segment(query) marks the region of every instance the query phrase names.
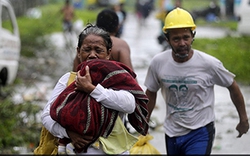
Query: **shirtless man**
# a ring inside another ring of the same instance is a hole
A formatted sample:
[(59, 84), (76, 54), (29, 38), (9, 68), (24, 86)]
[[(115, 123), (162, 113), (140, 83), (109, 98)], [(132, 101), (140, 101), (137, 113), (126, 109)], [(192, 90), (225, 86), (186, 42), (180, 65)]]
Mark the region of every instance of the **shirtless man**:
[(73, 23), (72, 23), (74, 16), (74, 9), (70, 4), (70, 0), (65, 0), (65, 4), (61, 10), (61, 11), (63, 15), (63, 30), (66, 31), (67, 31), (67, 30), (71, 32), (72, 31)]
[[(133, 67), (131, 62), (130, 53), (130, 48), (126, 41), (125, 41), (122, 39), (115, 36), (119, 28), (119, 22), (117, 14), (112, 10), (110, 9), (104, 9), (98, 14), (96, 22), (96, 25), (101, 28), (108, 32), (109, 32), (110, 35), (113, 43), (113, 46), (111, 50), (111, 55), (110, 60), (118, 61), (119, 62), (123, 63), (129, 67), (133, 70)], [(80, 63), (80, 61), (76, 54), (74, 60), (73, 71), (77, 71), (77, 67)]]

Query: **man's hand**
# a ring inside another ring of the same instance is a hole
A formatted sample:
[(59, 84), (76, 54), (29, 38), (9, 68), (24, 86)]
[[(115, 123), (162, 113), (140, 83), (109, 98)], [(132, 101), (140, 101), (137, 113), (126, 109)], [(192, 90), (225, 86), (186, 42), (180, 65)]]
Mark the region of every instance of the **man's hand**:
[(240, 138), (243, 134), (247, 133), (249, 129), (249, 124), (247, 119), (246, 121), (242, 122), (241, 122), (237, 125), (236, 129), (239, 133), (240, 134), (236, 137)]

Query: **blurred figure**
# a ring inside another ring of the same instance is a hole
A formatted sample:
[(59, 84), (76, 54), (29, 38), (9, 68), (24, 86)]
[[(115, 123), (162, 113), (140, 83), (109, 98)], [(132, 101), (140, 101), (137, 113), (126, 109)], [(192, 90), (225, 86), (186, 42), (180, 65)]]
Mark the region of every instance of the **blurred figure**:
[(123, 27), (126, 17), (126, 12), (123, 7), (124, 3), (117, 2), (113, 4), (111, 9), (114, 10), (118, 17), (119, 21), (119, 27), (117, 32), (115, 36), (117, 37), (121, 37), (123, 31)]
[(125, 3), (124, 2), (120, 2), (120, 11), (122, 12), (124, 20), (123, 18), (123, 20), (122, 24), (121, 24), (117, 33), (116, 37), (121, 37), (121, 36), (123, 32), (124, 24), (126, 20), (127, 16), (127, 13), (124, 7)]
[[(160, 7), (158, 14), (157, 13), (156, 18), (160, 20), (161, 22), (161, 28), (163, 27), (165, 18), (168, 13), (174, 9), (178, 7), (181, 8), (182, 6), (182, 0), (174, 0), (174, 4), (173, 5), (172, 0), (160, 0), (159, 3), (159, 9)], [(161, 31), (162, 33), (162, 30)]]
[(210, 22), (217, 21), (220, 19), (220, 6), (218, 5), (216, 0), (211, 0), (209, 6), (205, 8), (197, 10), (193, 10), (191, 13), (193, 17), (193, 18), (195, 22), (198, 18), (202, 18), (205, 19), (205, 20)]
[(136, 0), (135, 6), (135, 10), (137, 17), (139, 21), (139, 25), (142, 26), (146, 25), (145, 24), (145, 21), (150, 14), (154, 8), (154, 0)]
[(182, 0), (176, 0), (174, 1), (174, 5), (173, 5), (171, 0), (160, 0), (159, 4), (159, 8), (160, 8), (157, 14), (156, 13), (156, 18), (160, 20), (160, 33), (158, 37), (157, 38), (159, 44), (162, 45), (163, 49), (163, 51), (167, 49), (170, 49), (171, 48), (166, 40), (164, 33), (162, 32), (162, 28), (164, 25), (164, 21), (167, 14), (174, 9), (178, 7), (181, 8), (182, 6)]
[(63, 15), (63, 31), (67, 31), (71, 32), (73, 27), (74, 11), (73, 5), (72, 7), (71, 4), (70, 0), (65, 0), (65, 5), (62, 7), (61, 12)]

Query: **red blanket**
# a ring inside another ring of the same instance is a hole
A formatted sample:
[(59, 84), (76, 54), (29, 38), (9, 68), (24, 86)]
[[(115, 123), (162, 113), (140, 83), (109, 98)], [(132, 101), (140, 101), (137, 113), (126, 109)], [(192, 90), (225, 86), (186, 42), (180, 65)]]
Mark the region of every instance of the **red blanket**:
[[(51, 107), (50, 113), (52, 118), (60, 124), (67, 129), (71, 130), (83, 135), (93, 136), (94, 137), (93, 141), (82, 149), (75, 149), (79, 152), (86, 152), (87, 148), (101, 136), (106, 137), (111, 133), (113, 127), (119, 112), (105, 107), (90, 96), (84, 92), (74, 91), (75, 83), (73, 82), (60, 94)], [(148, 130), (148, 124), (146, 118), (147, 114), (148, 116), (147, 105), (148, 99), (141, 88), (138, 84), (135, 79), (136, 75), (132, 70), (123, 64), (118, 62), (113, 61), (101, 60), (91, 60), (93, 61), (84, 62), (78, 66), (81, 75), (85, 75), (85, 66), (88, 65), (90, 69), (90, 74), (94, 85), (100, 84), (106, 88), (111, 88), (115, 90), (126, 90), (133, 94), (135, 98), (136, 102), (136, 108), (133, 113), (128, 115), (128, 119), (131, 124), (137, 131), (143, 135), (146, 135)]]

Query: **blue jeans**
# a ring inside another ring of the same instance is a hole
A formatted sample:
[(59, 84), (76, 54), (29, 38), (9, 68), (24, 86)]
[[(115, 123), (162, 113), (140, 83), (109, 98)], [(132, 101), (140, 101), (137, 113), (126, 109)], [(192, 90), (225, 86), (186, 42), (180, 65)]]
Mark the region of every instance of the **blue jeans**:
[(169, 155), (210, 155), (213, 143), (215, 132), (214, 123), (212, 122), (205, 126), (192, 131), (185, 135), (176, 137), (170, 137), (166, 135), (165, 136), (166, 148), (168, 156)]

